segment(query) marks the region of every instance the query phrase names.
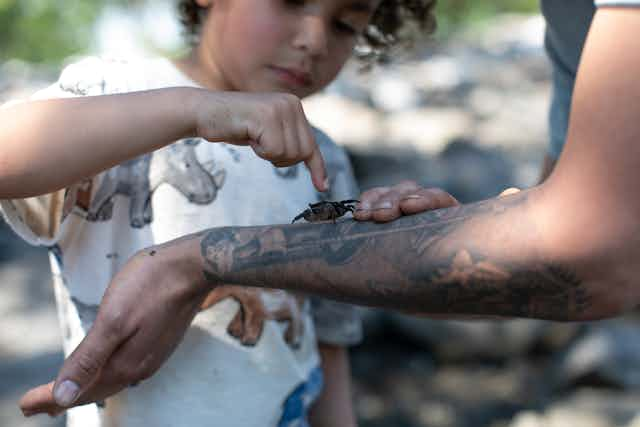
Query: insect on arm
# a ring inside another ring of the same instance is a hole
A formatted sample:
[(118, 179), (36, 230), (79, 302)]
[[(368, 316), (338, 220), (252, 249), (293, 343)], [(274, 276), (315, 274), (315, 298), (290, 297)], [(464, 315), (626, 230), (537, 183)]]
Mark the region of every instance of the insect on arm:
[(345, 200), (338, 202), (328, 201), (324, 201), (312, 204), (309, 204), (309, 209), (307, 209), (293, 219), (292, 224), (299, 220), (304, 219), (309, 222), (332, 221), (335, 223), (337, 218), (344, 216), (348, 212), (355, 212), (355, 203), (359, 203), (359, 200)]

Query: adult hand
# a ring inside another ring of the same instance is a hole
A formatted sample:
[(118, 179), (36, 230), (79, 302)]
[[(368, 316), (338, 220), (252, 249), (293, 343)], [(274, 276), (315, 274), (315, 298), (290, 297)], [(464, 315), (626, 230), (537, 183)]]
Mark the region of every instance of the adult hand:
[(355, 219), (361, 221), (388, 222), (396, 219), (403, 215), (411, 215), (426, 211), (450, 207), (460, 204), (455, 198), (443, 190), (435, 188), (423, 188), (413, 181), (404, 181), (392, 187), (378, 187), (364, 192), (360, 198), (360, 202), (354, 215)]
[(21, 399), (20, 406), (26, 416), (42, 413), (56, 415), (71, 407), (103, 400), (125, 388), (148, 378), (156, 372), (169, 356), (180, 341), (210, 289), (204, 286), (201, 270), (188, 264), (184, 259), (179, 262), (175, 254), (182, 250), (179, 240), (175, 247), (143, 251), (133, 257), (113, 279), (102, 300), (96, 321), (83, 341), (65, 361), (55, 382), (37, 387), (27, 392)]
[(202, 91), (198, 102), (194, 103), (195, 131), (196, 135), (213, 142), (225, 142), (238, 145), (250, 145), (257, 155), (278, 167), (291, 166), (303, 161), (309, 170), (315, 187), (320, 191), (328, 191), (327, 176), (323, 159), (314, 137), (312, 129), (305, 115), (300, 99), (294, 95), (283, 93), (260, 93), (218, 92)]

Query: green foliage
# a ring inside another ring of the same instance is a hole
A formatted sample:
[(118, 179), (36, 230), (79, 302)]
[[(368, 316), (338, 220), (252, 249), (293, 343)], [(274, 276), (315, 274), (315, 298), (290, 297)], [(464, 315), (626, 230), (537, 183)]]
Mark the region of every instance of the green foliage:
[(42, 62), (57, 61), (64, 57), (86, 48), (90, 40), (91, 26), (100, 10), (101, 2), (86, 0), (59, 1), (35, 0), (0, 0), (0, 61), (9, 58), (17, 58), (32, 62)]
[(539, 0), (438, 0), (436, 9), (438, 18), (439, 34), (446, 35), (462, 27), (468, 27), (485, 21), (492, 16), (499, 13), (534, 13), (539, 12)]
[[(40, 0), (0, 0), (0, 62), (14, 57), (30, 62), (57, 62), (70, 55), (86, 51), (91, 41), (92, 27), (104, 5), (108, 3), (117, 3), (133, 7), (140, 4), (143, 0), (68, 0), (62, 1)], [(539, 6), (537, 0), (438, 0), (438, 14), (440, 33), (446, 35), (457, 28), (478, 22), (498, 12), (535, 12)]]
[(66, 57), (86, 50), (90, 43), (94, 23), (100, 12), (107, 3), (116, 4), (136, 5), (141, 1), (113, 0), (68, 0), (62, 1), (40, 0), (0, 0), (0, 62), (12, 58), (17, 58), (25, 61), (38, 63), (47, 62), (57, 62)]

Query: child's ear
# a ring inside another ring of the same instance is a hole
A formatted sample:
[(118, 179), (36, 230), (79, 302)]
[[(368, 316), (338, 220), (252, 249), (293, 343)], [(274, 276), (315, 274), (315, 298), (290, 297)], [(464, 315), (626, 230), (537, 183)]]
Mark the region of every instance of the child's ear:
[(194, 0), (196, 4), (202, 8), (208, 8), (212, 5), (213, 1), (214, 0)]

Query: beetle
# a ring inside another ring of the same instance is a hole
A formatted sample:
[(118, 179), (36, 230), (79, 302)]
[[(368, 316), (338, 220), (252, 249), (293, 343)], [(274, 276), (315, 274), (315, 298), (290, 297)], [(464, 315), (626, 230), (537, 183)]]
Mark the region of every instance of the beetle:
[(292, 223), (304, 218), (307, 222), (315, 222), (332, 220), (335, 224), (337, 218), (341, 217), (348, 212), (355, 212), (355, 204), (360, 202), (357, 200), (344, 200), (339, 202), (327, 201), (322, 201), (317, 203), (309, 204), (309, 209), (307, 209), (293, 219)]

